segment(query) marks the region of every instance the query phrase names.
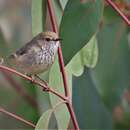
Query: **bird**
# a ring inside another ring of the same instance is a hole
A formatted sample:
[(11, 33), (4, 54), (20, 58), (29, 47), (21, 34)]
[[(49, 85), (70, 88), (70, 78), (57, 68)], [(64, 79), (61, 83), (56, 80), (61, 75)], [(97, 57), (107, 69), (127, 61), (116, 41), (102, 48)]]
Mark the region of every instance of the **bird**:
[(17, 50), (15, 51), (17, 52), (13, 53), (7, 57), (7, 61), (6, 59), (7, 64), (11, 65), (11, 67), (19, 71), (24, 74), (32, 76), (35, 75), (42, 73), (49, 69), (52, 65), (54, 63), (55, 59), (60, 43), (61, 38), (59, 38), (57, 34), (55, 32), (49, 31), (44, 31), (46, 32), (42, 32), (37, 35), (29, 42), (24, 45), (24, 46)]

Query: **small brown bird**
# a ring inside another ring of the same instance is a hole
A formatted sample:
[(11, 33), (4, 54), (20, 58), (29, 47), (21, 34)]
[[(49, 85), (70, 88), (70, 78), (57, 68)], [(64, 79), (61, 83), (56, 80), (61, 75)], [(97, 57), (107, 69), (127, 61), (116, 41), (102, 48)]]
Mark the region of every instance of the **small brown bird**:
[(43, 72), (50, 68), (50, 67), (54, 62), (56, 53), (57, 53), (58, 48), (60, 39), (56, 33), (48, 31), (44, 32), (43, 32), (34, 37), (31, 41), (26, 44), (20, 49), (15, 52), (15, 53), (10, 55), (7, 59), (7, 63), (8, 63), (15, 69), (25, 74), (31, 75), (35, 75)]

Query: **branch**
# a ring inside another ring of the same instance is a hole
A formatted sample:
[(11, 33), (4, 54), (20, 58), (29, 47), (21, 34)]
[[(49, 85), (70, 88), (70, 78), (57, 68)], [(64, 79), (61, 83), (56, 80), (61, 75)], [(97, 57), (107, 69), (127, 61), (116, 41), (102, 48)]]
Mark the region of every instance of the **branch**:
[(17, 71), (11, 68), (1, 65), (0, 66), (0, 70), (10, 72), (15, 74), (25, 79), (30, 81), (35, 84), (40, 86), (43, 90), (48, 90), (48, 92), (50, 92), (57, 96), (63, 100), (65, 100), (66, 102), (67, 98), (57, 92), (51, 88), (48, 88), (50, 87), (36, 80), (32, 79), (32, 78)]
[[(58, 55), (60, 68), (62, 75), (64, 85), (65, 95), (65, 96), (70, 97), (70, 94), (67, 83), (67, 79), (65, 70), (63, 58), (62, 53), (61, 47), (59, 47), (58, 50)], [(52, 5), (50, 0), (46, 1), (48, 2), (48, 9), (50, 17), (52, 23), (52, 27), (53, 31), (57, 33), (58, 34), (59, 34), (58, 30), (58, 26), (56, 21), (55, 16)]]
[(107, 3), (117, 12), (128, 25), (129, 26), (130, 26), (130, 22), (128, 18), (127, 19), (127, 15), (126, 17), (125, 15), (116, 5), (112, 0), (106, 0)]
[[(67, 103), (66, 104), (72, 120), (75, 130), (80, 130), (80, 128), (79, 128), (75, 113), (74, 114), (74, 110), (71, 102), (71, 98), (68, 85), (67, 82), (67, 78), (65, 70), (64, 61), (63, 62), (62, 50), (60, 46), (58, 49), (58, 55), (60, 68), (62, 75), (64, 86), (65, 96), (69, 99)], [(47, 0), (48, 8), (49, 13), (50, 17), (53, 30), (55, 32), (58, 34), (59, 33), (58, 30), (57, 22), (56, 21), (54, 12), (53, 7), (51, 1), (52, 0)]]
[(20, 121), (34, 128), (35, 128), (35, 125), (32, 123), (28, 121), (17, 115), (7, 111), (3, 108), (0, 106), (0, 112), (1, 112), (13, 118), (15, 118), (15, 119)]

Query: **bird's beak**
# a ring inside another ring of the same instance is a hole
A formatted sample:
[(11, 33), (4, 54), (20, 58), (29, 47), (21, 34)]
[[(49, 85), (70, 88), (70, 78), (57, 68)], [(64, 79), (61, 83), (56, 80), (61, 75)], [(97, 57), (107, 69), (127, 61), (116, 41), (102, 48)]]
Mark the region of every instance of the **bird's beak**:
[(58, 38), (54, 41), (62, 41), (64, 39)]

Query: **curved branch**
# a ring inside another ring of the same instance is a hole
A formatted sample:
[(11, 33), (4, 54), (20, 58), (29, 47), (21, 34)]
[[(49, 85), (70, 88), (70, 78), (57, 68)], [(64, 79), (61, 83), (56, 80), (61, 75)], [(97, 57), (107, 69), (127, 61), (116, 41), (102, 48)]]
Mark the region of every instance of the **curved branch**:
[(0, 66), (0, 70), (5, 71), (7, 71), (15, 74), (25, 79), (30, 81), (35, 84), (40, 86), (43, 90), (48, 90), (48, 92), (50, 92), (54, 94), (63, 100), (65, 100), (66, 102), (67, 98), (57, 92), (48, 86), (36, 80), (32, 79), (32, 78), (17, 71), (11, 68), (1, 65)]

